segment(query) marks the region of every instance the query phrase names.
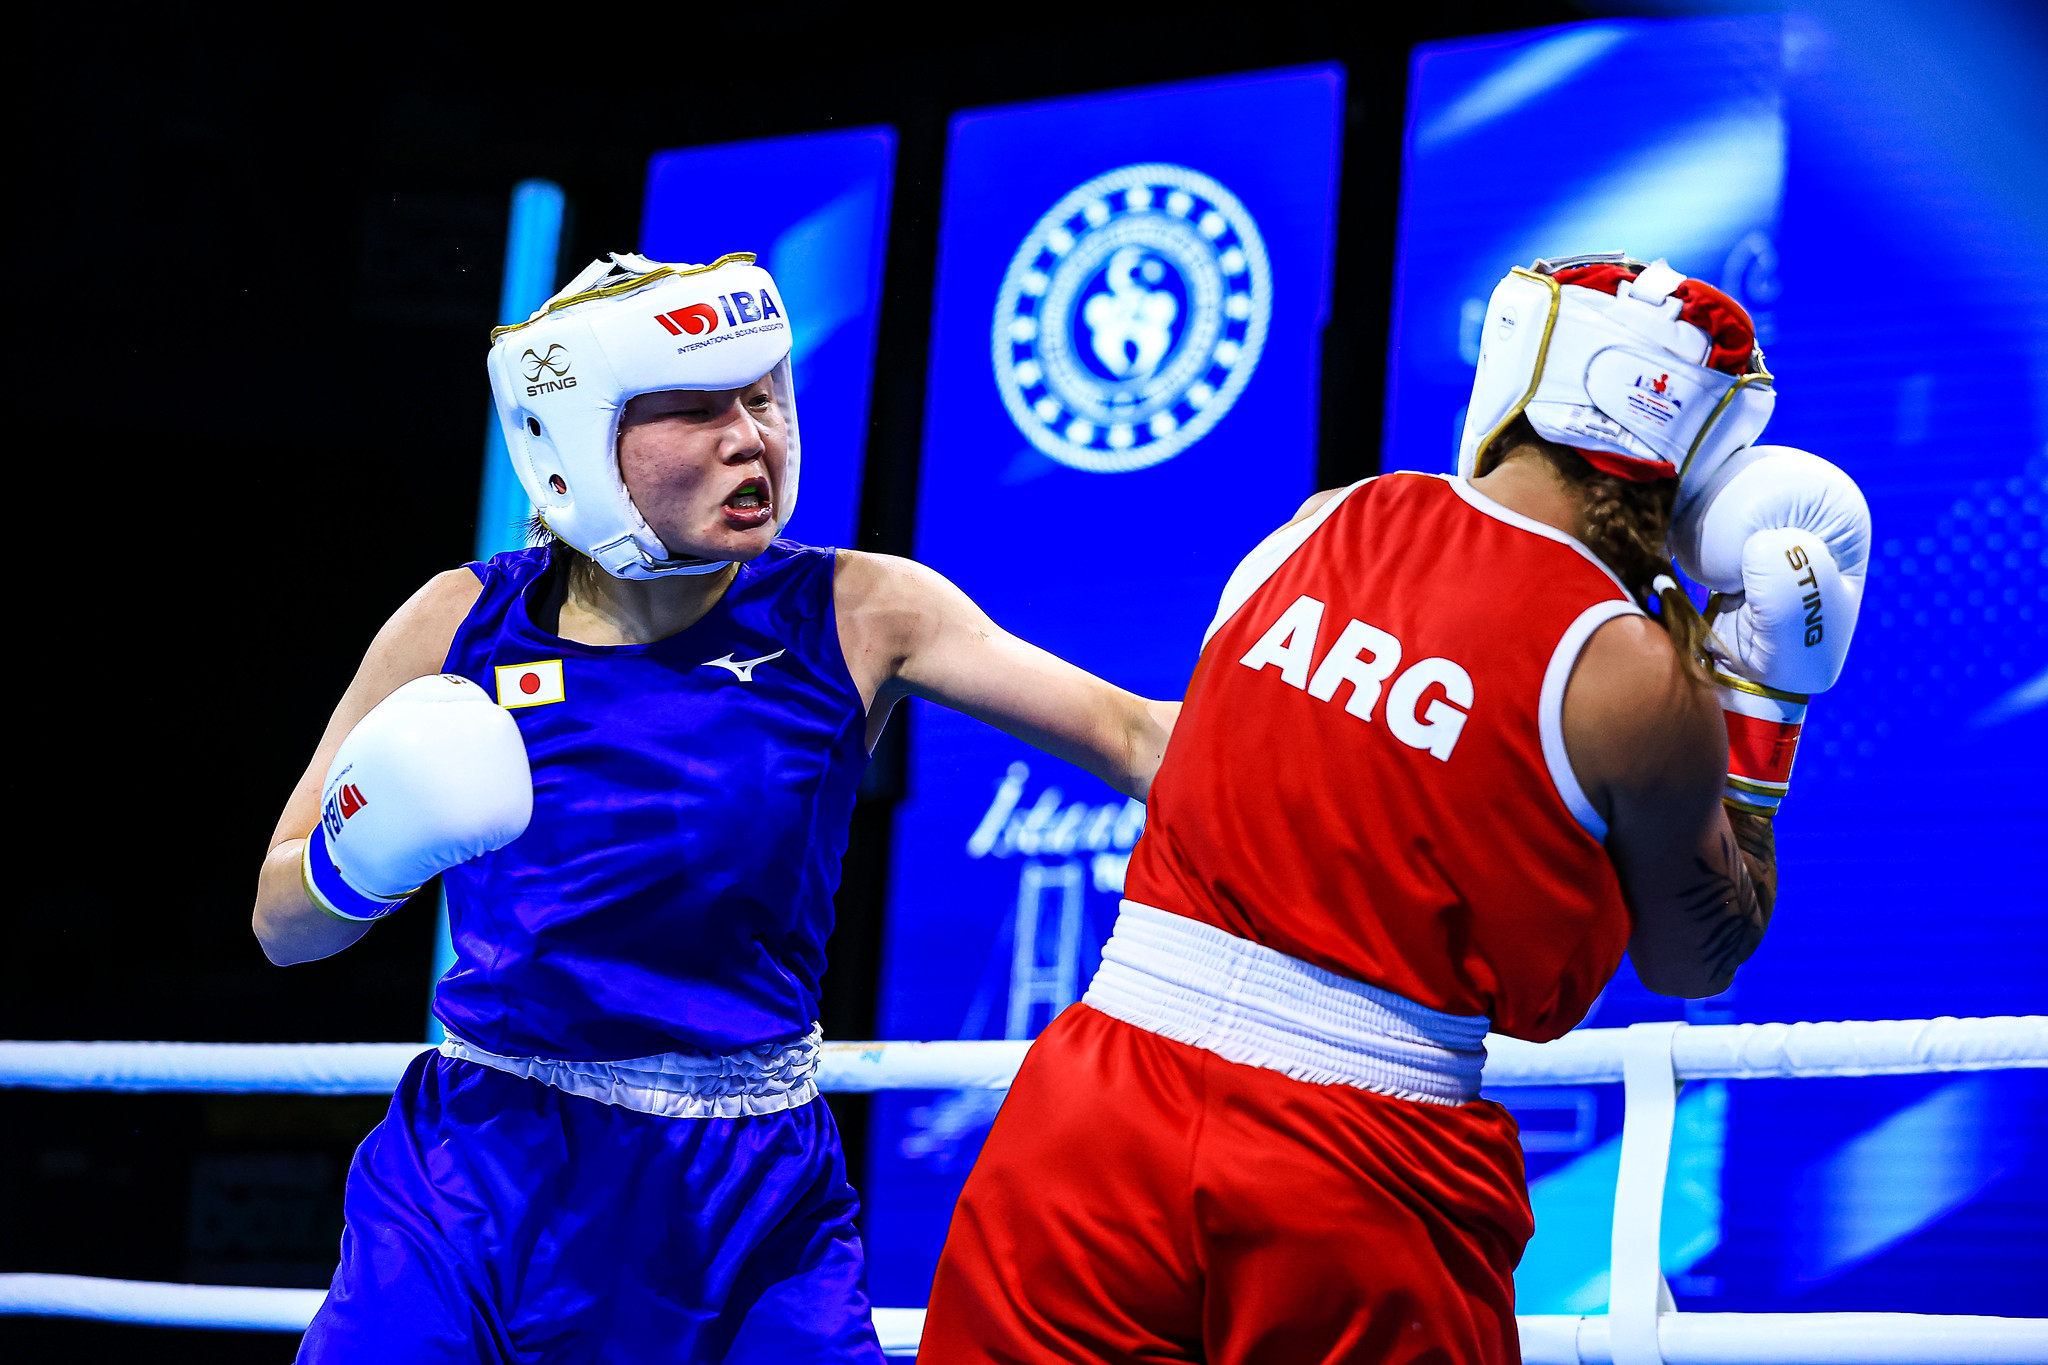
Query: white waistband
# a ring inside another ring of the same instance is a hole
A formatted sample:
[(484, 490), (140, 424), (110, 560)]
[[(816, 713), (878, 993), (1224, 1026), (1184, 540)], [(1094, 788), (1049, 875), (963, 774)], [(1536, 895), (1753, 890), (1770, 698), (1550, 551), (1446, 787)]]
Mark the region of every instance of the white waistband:
[(1126, 900), (1083, 1003), (1119, 1020), (1240, 1063), (1268, 1068), (1314, 1084), (1343, 1084), (1424, 1103), (1459, 1105), (1478, 1097), (1488, 1018), (1443, 1013), (1189, 918)]
[(822, 1033), (816, 1024), (804, 1039), (761, 1045), (730, 1054), (671, 1053), (611, 1062), (576, 1062), (534, 1057), (503, 1057), (451, 1035), (441, 1044), (440, 1053), (541, 1082), (565, 1092), (644, 1113), (681, 1118), (732, 1118), (770, 1114), (803, 1106), (819, 1096), (816, 1077)]

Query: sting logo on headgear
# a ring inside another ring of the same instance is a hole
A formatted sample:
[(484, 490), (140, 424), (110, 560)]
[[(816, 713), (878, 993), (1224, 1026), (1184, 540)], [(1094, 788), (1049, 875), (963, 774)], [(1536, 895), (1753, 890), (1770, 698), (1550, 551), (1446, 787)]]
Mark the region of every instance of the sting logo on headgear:
[(709, 303), (698, 303), (666, 314), (657, 315), (655, 319), (671, 335), (703, 335), (715, 329), (719, 323), (718, 311)]
[[(553, 343), (543, 354), (531, 349), (526, 350), (522, 358), (526, 365), (526, 377), (529, 382), (528, 397), (575, 387), (577, 380), (568, 374), (570, 363), (565, 347)], [(543, 380), (543, 374), (556, 376), (552, 379)]]

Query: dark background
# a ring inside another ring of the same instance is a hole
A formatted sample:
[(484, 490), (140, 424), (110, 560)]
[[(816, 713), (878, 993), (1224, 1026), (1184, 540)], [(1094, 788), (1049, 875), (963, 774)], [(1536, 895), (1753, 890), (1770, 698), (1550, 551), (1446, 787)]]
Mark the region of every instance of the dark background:
[[(1417, 41), (1581, 20), (1588, 10), (1561, 3), (1454, 3), (1390, 10), (1345, 3), (1091, 11), (1084, 31), (992, 26), (820, 0), (705, 21), (687, 10), (633, 19), (609, 37), (560, 17), (461, 26), (432, 14), (318, 26), (157, 14), (81, 34), (57, 14), (14, 32), (28, 138), (17, 143), (18, 270), (12, 284), (10, 510), (20, 573), (8, 782), (13, 856), (0, 959), (0, 1037), (349, 1042), (423, 1037), (432, 916), (415, 905), (338, 958), (283, 970), (267, 964), (247, 927), (255, 874), (278, 812), (374, 629), (425, 578), (469, 558), (488, 405), (482, 359), (497, 300), (509, 189), (528, 175), (560, 182), (572, 203), (562, 271), (636, 241), (647, 157), (665, 148), (886, 122), (900, 134), (860, 546), (908, 553), (921, 429), (926, 340), (946, 119), (957, 109), (1336, 58), (1349, 69), (1334, 312), (1324, 343), (1322, 483), (1346, 482), (1376, 469), (1408, 52)], [(334, 1261), (341, 1173), (383, 1101), (300, 1097), (60, 1095), (0, 1091), (0, 1268), (205, 1282), (323, 1286)], [(828, 1036), (872, 1037), (889, 808), (900, 768), (888, 752), (854, 825), (825, 993)], [(287, 1338), (0, 1318), (0, 1352), (21, 1359), (283, 1360)], [(834, 1097), (850, 1141), (866, 1131), (858, 1100)]]

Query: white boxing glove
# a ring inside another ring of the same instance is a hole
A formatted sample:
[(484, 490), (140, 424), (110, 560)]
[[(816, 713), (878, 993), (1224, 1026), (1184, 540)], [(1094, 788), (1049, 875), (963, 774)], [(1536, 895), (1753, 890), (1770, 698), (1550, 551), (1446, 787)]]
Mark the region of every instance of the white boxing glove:
[(532, 780), (524, 743), (515, 720), (474, 683), (458, 675), (440, 674), (405, 683), (364, 716), (343, 740), (323, 783), (320, 822), (307, 842), (302, 862), (305, 884), (314, 901), (341, 918), (365, 922), (387, 915), (437, 873), (513, 841), (525, 831), (532, 813)]
[(1744, 676), (1719, 668), (1714, 671), (1728, 723), (1731, 747), (1728, 801), (1759, 814), (1774, 814), (1788, 788), (1791, 765), (1809, 697), (1834, 685), (1842, 671), (1859, 612), (1871, 545), (1871, 519), (1864, 496), (1846, 473), (1818, 456), (1787, 447), (1759, 446), (1737, 453), (1679, 509), (1670, 535), (1675, 559), (1688, 574), (1717, 594), (1711, 624)]

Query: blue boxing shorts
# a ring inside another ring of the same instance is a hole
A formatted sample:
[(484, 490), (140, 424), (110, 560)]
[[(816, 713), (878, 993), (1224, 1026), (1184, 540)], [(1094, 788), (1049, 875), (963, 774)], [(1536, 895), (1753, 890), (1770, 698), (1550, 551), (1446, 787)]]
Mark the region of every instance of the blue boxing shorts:
[(822, 1099), (770, 1114), (733, 1118), (666, 1117), (607, 1104), (477, 1063), (428, 1051), (410, 1065), (384, 1121), (362, 1142), (348, 1175), (340, 1265), (296, 1357), (304, 1365), (438, 1365), (455, 1362), (825, 1362), (881, 1362), (865, 1286), (864, 1257), (836, 1126)]

